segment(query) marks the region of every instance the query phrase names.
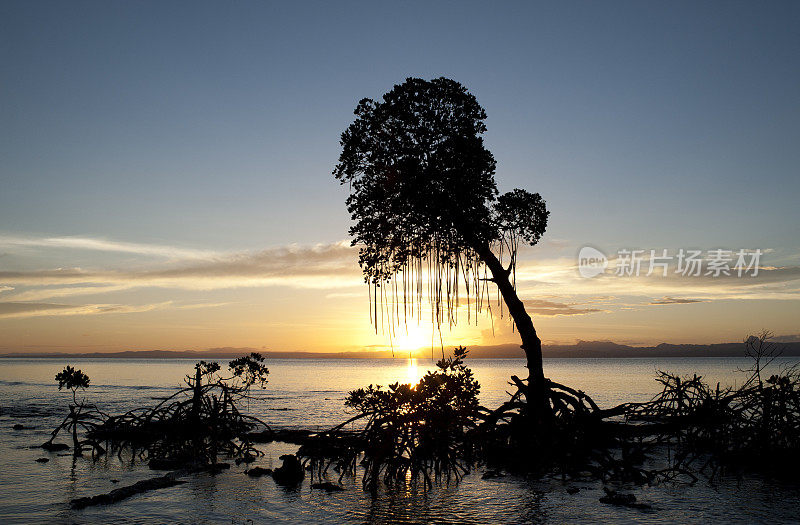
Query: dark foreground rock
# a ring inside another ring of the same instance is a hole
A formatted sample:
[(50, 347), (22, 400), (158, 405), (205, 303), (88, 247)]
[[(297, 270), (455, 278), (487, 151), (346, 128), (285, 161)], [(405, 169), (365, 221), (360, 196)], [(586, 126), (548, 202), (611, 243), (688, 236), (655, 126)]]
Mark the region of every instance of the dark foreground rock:
[(266, 475), (270, 475), (274, 472), (272, 469), (260, 467), (257, 466), (245, 471), (246, 474), (251, 477), (260, 477)]
[(120, 487), (105, 494), (74, 499), (69, 503), (72, 509), (82, 509), (90, 506), (110, 504), (126, 499), (137, 494), (160, 489), (167, 488), (185, 483), (186, 482), (178, 478), (202, 472), (213, 474), (231, 467), (226, 463), (218, 463), (211, 465), (207, 465), (174, 471), (161, 476), (140, 481), (131, 485)]
[(280, 459), (283, 460), (283, 464), (273, 471), (273, 478), (276, 483), (285, 486), (296, 486), (304, 479), (305, 475), (304, 469), (298, 458), (293, 454), (280, 455)]
[(118, 488), (106, 494), (102, 494), (94, 496), (73, 499), (70, 504), (72, 509), (82, 509), (91, 506), (109, 504), (115, 503), (141, 493), (153, 490), (171, 487), (185, 482), (177, 478), (182, 474), (174, 473), (170, 473), (163, 476), (140, 481), (131, 485)]
[(70, 448), (69, 445), (63, 443), (59, 443), (45, 442), (39, 447), (50, 452), (66, 450)]

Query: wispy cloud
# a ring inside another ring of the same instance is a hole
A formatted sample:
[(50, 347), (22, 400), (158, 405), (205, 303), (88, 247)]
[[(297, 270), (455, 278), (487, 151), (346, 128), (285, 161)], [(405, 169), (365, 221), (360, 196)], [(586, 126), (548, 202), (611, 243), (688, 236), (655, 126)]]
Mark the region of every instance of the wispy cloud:
[(793, 300), (800, 299), (800, 266), (762, 267), (755, 278), (749, 275), (738, 277), (734, 271), (730, 276), (721, 275), (717, 277), (707, 275), (687, 276), (671, 272), (666, 276), (657, 275), (645, 276), (646, 271), (638, 276), (616, 276), (612, 270), (593, 278), (584, 278), (579, 275), (575, 261), (569, 258), (521, 262), (516, 272), (518, 289), (526, 294), (540, 297), (544, 295), (596, 296), (600, 293), (621, 297), (640, 296), (649, 302), (651, 297), (680, 297), (687, 296), (701, 300), (744, 299), (778, 299)]
[(532, 299), (528, 298), (523, 301), (529, 313), (538, 315), (549, 316), (560, 316), (583, 315), (602, 312), (605, 310), (594, 308), (581, 308), (580, 305), (543, 300)]
[(215, 257), (209, 260), (193, 261), (184, 260), (153, 269), (129, 270), (92, 270), (77, 268), (61, 268), (31, 271), (0, 271), (0, 283), (17, 286), (38, 287), (32, 290), (22, 291), (12, 297), (16, 301), (40, 301), (45, 299), (113, 292), (142, 287), (156, 287), (201, 290), (247, 287), (284, 286), (303, 288), (332, 289), (359, 285), (363, 283), (357, 263), (356, 250), (344, 242), (307, 247), (295, 246), (275, 248), (253, 253), (241, 253)]
[(648, 304), (655, 305), (661, 305), (682, 304), (686, 304), (708, 302), (703, 300), (698, 299), (680, 298), (668, 297), (664, 297), (660, 299), (656, 299)]
[(109, 240), (100, 238), (80, 237), (38, 237), (0, 236), (0, 247), (16, 247), (61, 248), (76, 250), (83, 250), (125, 253), (161, 257), (172, 259), (205, 259), (217, 256), (220, 252), (179, 247), (165, 245), (124, 242)]
[(180, 304), (172, 301), (143, 305), (112, 304), (91, 302), (87, 304), (64, 304), (59, 301), (72, 302), (77, 298), (145, 288), (158, 288), (184, 290), (210, 290), (280, 286), (298, 288), (339, 289), (363, 284), (355, 250), (346, 241), (310, 246), (291, 245), (252, 252), (228, 253), (77, 237), (40, 238), (0, 236), (0, 246), (23, 246), (39, 248), (57, 260), (58, 254), (52, 255), (53, 248), (76, 250), (112, 251), (157, 257), (168, 260), (155, 260), (149, 266), (130, 268), (69, 268), (61, 267), (39, 270), (0, 271), (0, 292), (5, 300), (0, 302), (0, 319), (49, 316), (133, 313), (165, 308), (188, 309), (223, 307), (230, 303)]
[(179, 305), (175, 308), (181, 309), (185, 309), (189, 310), (209, 308), (215, 308), (222, 307), (232, 304), (228, 302), (220, 302), (218, 303), (197, 303), (191, 304)]
[(47, 299), (53, 299), (67, 297), (74, 297), (109, 293), (127, 290), (133, 287), (129, 284), (111, 285), (98, 285), (89, 286), (73, 286), (61, 288), (51, 288), (33, 289), (15, 294), (12, 298), (16, 301), (41, 301)]
[(139, 305), (102, 304), (74, 305), (47, 303), (38, 303), (0, 302), (0, 319), (52, 316), (118, 314), (142, 312), (165, 308), (171, 305), (171, 300), (167, 302)]
[[(346, 241), (308, 246), (291, 245), (250, 252), (231, 253), (80, 237), (0, 237), (0, 246), (30, 246), (44, 249), (63, 248), (67, 249), (113, 251), (157, 257), (150, 265), (125, 266), (92, 268), (61, 267), (39, 270), (0, 271), (0, 292), (7, 303), (52, 304), (80, 297), (92, 297), (85, 307), (71, 306), (71, 312), (99, 313), (122, 305), (97, 305), (93, 296), (144, 288), (159, 288), (181, 290), (214, 290), (244, 288), (283, 287), (329, 290), (325, 298), (338, 299), (362, 296), (363, 278), (357, 262), (357, 250)], [(574, 257), (521, 259), (516, 273), (517, 287), (530, 313), (543, 316), (574, 316), (652, 305), (684, 304), (729, 299), (800, 299), (800, 266), (762, 267), (757, 277), (709, 276), (690, 277), (672, 273), (665, 277), (659, 276), (620, 277), (609, 272), (588, 280), (579, 276)], [(20, 310), (6, 315), (34, 315)], [(68, 309), (62, 305), (53, 307), (49, 311)], [(467, 303), (462, 296), (459, 306)]]

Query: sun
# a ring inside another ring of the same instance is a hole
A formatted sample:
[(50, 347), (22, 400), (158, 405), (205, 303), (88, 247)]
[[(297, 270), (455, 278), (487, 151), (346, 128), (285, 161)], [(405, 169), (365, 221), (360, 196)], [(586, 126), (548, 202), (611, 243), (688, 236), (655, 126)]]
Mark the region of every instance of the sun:
[(391, 337), (391, 344), (396, 351), (411, 352), (431, 345), (431, 332), (426, 330), (418, 325), (409, 324), (408, 326), (402, 326), (397, 329), (393, 337)]

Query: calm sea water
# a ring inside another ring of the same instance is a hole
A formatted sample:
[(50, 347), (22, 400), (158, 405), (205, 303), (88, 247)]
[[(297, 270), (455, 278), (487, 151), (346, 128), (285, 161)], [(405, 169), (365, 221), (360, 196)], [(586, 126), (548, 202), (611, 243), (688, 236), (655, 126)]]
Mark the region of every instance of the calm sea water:
[[(97, 462), (48, 453), (33, 447), (44, 442), (65, 413), (70, 394), (58, 391), (52, 378), (66, 363), (81, 369), (92, 378), (85, 397), (110, 413), (152, 403), (155, 398), (172, 392), (193, 369), (193, 360), (85, 360), (0, 359), (0, 523), (250, 523), (428, 523), (554, 523), (602, 521), (620, 523), (799, 522), (800, 485), (792, 482), (772, 482), (755, 478), (725, 481), (714, 486), (701, 482), (693, 486), (625, 487), (654, 508), (648, 511), (613, 507), (599, 503), (602, 485), (592, 482), (568, 484), (582, 489), (578, 494), (569, 495), (562, 481), (529, 479), (514, 476), (482, 481), (479, 471), (466, 477), (461, 484), (423, 493), (415, 490), (383, 495), (375, 500), (361, 490), (357, 480), (347, 480), (345, 492), (329, 494), (310, 489), (307, 482), (297, 490), (282, 490), (270, 478), (250, 479), (239, 466), (217, 476), (197, 475), (178, 486), (135, 496), (118, 504), (73, 511), (67, 506), (71, 498), (101, 493), (154, 475), (146, 466), (110, 457)], [(252, 402), (248, 409), (275, 427), (327, 428), (348, 418), (343, 402), (347, 392), (362, 385), (415, 381), (434, 364), (429, 360), (334, 360), (282, 359), (269, 361), (270, 381), (261, 400)], [(709, 382), (740, 384), (747, 376), (736, 370), (748, 367), (746, 359), (546, 359), (546, 375), (556, 381), (585, 391), (602, 406), (648, 399), (659, 390), (653, 378), (657, 369), (705, 376)], [(524, 361), (515, 359), (467, 360), (482, 386), (481, 401), (487, 407), (497, 406), (507, 398), (508, 378), (513, 374), (525, 377)], [(270, 467), (279, 465), (278, 455), (296, 450), (291, 444), (262, 445), (267, 455), (256, 463)], [(32, 428), (19, 431), (11, 430), (16, 422)], [(38, 457), (50, 457), (49, 463), (36, 463)]]

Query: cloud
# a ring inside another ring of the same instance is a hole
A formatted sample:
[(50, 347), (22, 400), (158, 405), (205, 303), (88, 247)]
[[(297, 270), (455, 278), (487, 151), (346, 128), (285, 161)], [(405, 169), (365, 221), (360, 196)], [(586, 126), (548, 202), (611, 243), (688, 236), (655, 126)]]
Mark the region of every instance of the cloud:
[(522, 299), (527, 311), (532, 314), (547, 316), (559, 316), (582, 315), (602, 312), (605, 310), (594, 308), (577, 308), (575, 304), (570, 304), (544, 300), (532, 299)]
[[(0, 271), (0, 291), (8, 302), (44, 302), (145, 288), (159, 288), (185, 290), (213, 290), (243, 288), (284, 287), (329, 290), (328, 298), (358, 297), (363, 293), (355, 290), (363, 286), (363, 278), (357, 262), (357, 250), (346, 241), (308, 246), (291, 245), (250, 252), (228, 253), (77, 237), (32, 238), (0, 237), (0, 244), (116, 251), (165, 257), (169, 260), (156, 260), (144, 267), (86, 268), (55, 267), (41, 270)], [(762, 267), (757, 277), (743, 276), (684, 276), (678, 274), (620, 277), (611, 272), (589, 279), (579, 277), (574, 257), (520, 259), (516, 274), (518, 293), (534, 299), (526, 304), (532, 313), (546, 316), (590, 314), (633, 305), (642, 306), (651, 302), (658, 305), (729, 299), (800, 299), (800, 266)], [(564, 300), (564, 296), (576, 298), (573, 302), (548, 302), (541, 299)], [(458, 306), (465, 306), (463, 293)], [(690, 296), (692, 300), (672, 300)]]
[(356, 262), (357, 258), (356, 250), (345, 241), (336, 243), (315, 245), (311, 247), (290, 246), (265, 250), (255, 253), (246, 253), (216, 258), (211, 261), (142, 273), (141, 278), (168, 278), (247, 277), (305, 277), (339, 275), (343, 273), (358, 275), (361, 280)]
[(31, 271), (0, 271), (0, 283), (18, 286), (38, 287), (31, 290), (21, 291), (12, 298), (18, 301), (39, 301), (50, 298), (98, 294), (145, 287), (155, 287), (200, 290), (247, 287), (284, 286), (300, 288), (332, 289), (363, 285), (363, 279), (357, 263), (357, 251), (344, 241), (307, 247), (291, 246), (269, 249), (258, 252), (232, 254), (199, 261), (179, 261), (155, 268), (136, 270), (96, 270), (77, 268), (61, 268)]
[(51, 288), (35, 289), (15, 294), (12, 298), (16, 301), (41, 301), (45, 299), (101, 294), (127, 290), (132, 287), (128, 284), (120, 285), (103, 285), (81, 286), (73, 286), (62, 288)]
[(656, 299), (648, 304), (655, 305), (683, 304), (685, 304), (708, 302), (703, 300), (697, 299), (681, 298), (667, 297), (665, 296), (660, 299)]
[(49, 303), (30, 303), (4, 302), (0, 303), (0, 319), (37, 317), (46, 316), (89, 315), (131, 313), (144, 312), (167, 307), (171, 305), (171, 301), (159, 303), (140, 305), (100, 304), (78, 305), (73, 305)]
[(554, 247), (558, 248), (562, 248), (570, 246), (570, 241), (565, 239), (550, 238), (544, 240), (544, 244)]
[(795, 300), (800, 299), (800, 266), (762, 266), (756, 278), (749, 275), (738, 277), (734, 271), (731, 276), (686, 276), (670, 272), (666, 277), (660, 274), (646, 275), (646, 269), (638, 276), (616, 276), (612, 270), (593, 278), (584, 278), (579, 275), (576, 263), (572, 258), (563, 257), (559, 259), (520, 261), (516, 274), (518, 290), (527, 295), (594, 296), (606, 294), (621, 298), (636, 296), (649, 298), (662, 296), (669, 297), (688, 296), (703, 300), (744, 299), (776, 299)]
[(0, 317), (12, 317), (32, 312), (37, 312), (70, 308), (70, 305), (43, 303), (31, 303), (9, 302), (2, 302), (0, 305)]
[(0, 236), (0, 247), (12, 247), (16, 246), (48, 248), (60, 248), (96, 251), (126, 253), (162, 257), (173, 259), (198, 259), (209, 258), (219, 255), (219, 252), (163, 245), (125, 242), (116, 241), (99, 238), (79, 237), (30, 237)]
[[(587, 315), (597, 313), (605, 313), (609, 311), (590, 307), (583, 307), (578, 303), (569, 303), (531, 298), (532, 297), (521, 297), (527, 311), (532, 317), (535, 325), (538, 316), (549, 317), (572, 316)], [(493, 313), (491, 327), (480, 331), (482, 341), (507, 342), (518, 342), (518, 336), (512, 320), (506, 310), (502, 318), (492, 305)]]
[(190, 309), (215, 308), (229, 305), (232, 303), (226, 302), (221, 302), (217, 303), (200, 303), (180, 305), (175, 308), (182, 309)]

